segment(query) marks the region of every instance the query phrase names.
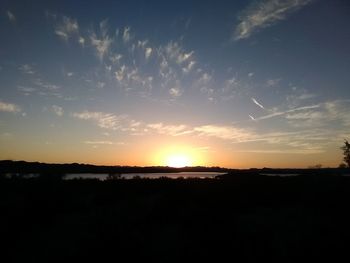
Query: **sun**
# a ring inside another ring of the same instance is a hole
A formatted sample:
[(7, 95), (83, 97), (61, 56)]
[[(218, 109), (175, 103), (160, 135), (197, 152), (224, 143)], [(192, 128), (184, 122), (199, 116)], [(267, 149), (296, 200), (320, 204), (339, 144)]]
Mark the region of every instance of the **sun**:
[(176, 154), (174, 155), (169, 155), (166, 159), (166, 165), (170, 167), (179, 168), (187, 166), (191, 166), (192, 164), (192, 163), (191, 159), (187, 156), (183, 154)]
[(166, 145), (162, 144), (159, 148), (154, 154), (152, 158), (152, 163), (157, 166), (165, 166), (177, 168), (195, 166), (199, 166), (203, 165), (204, 161), (203, 153), (195, 147), (188, 145), (179, 144), (175, 145), (174, 144), (170, 145)]

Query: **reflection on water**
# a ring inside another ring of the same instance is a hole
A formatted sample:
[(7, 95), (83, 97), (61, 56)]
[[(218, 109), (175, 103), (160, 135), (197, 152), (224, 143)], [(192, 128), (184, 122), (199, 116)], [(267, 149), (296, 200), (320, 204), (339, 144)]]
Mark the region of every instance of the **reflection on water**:
[[(67, 174), (62, 177), (64, 180), (79, 179), (92, 179), (105, 180), (109, 178), (113, 179), (123, 179), (144, 178), (155, 179), (165, 177), (174, 179), (181, 178), (202, 178), (200, 179), (209, 178), (213, 178), (218, 175), (222, 175), (227, 173), (213, 172), (180, 172), (178, 173), (131, 173), (111, 174), (103, 173), (105, 174), (87, 173), (75, 173)], [(20, 173), (5, 173), (4, 176), (6, 178), (24, 178), (28, 179), (33, 178), (37, 178), (41, 176), (39, 173), (30, 173), (26, 174)], [(264, 176), (291, 177), (303, 175), (296, 173), (259, 173), (259, 175)], [(340, 174), (343, 176), (350, 176), (350, 174)]]
[[(174, 179), (183, 177), (184, 178), (213, 178), (218, 175), (224, 174), (225, 173), (213, 172), (181, 172), (179, 173), (136, 173), (120, 174), (119, 178), (130, 179), (137, 177), (154, 179), (163, 177), (172, 178)], [(109, 175), (110, 174), (96, 174), (85, 173), (81, 174), (68, 174), (63, 178), (67, 180), (74, 179), (93, 179), (106, 180)]]

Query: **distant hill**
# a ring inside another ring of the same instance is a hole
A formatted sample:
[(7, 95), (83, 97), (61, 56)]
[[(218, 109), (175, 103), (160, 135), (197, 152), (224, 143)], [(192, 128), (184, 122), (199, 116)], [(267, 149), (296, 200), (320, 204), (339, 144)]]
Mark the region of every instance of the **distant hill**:
[(230, 169), (218, 167), (204, 167), (200, 166), (192, 167), (176, 168), (160, 166), (139, 167), (137, 166), (105, 166), (86, 164), (70, 163), (72, 164), (52, 164), (36, 162), (16, 161), (6, 160), (2, 160), (0, 163), (0, 173), (55, 173), (59, 174), (74, 173), (110, 173), (114, 174), (121, 173), (166, 173), (189, 172), (226, 172), (230, 171)]
[(29, 174), (27, 173), (48, 174), (86, 173), (120, 174), (131, 173), (168, 173), (191, 172), (214, 172), (227, 173), (227, 175), (221, 175), (220, 178), (230, 178), (231, 176), (244, 175), (280, 175), (284, 176), (293, 175), (350, 175), (350, 168), (321, 168), (317, 169), (313, 168), (303, 169), (291, 169), (265, 168), (259, 169), (255, 168), (247, 169), (232, 169), (220, 167), (207, 167), (201, 166), (177, 168), (162, 166), (150, 166), (146, 167), (132, 166), (106, 166), (74, 163), (68, 164), (54, 164), (35, 162), (5, 160), (1, 160), (0, 163), (0, 174), (10, 173)]

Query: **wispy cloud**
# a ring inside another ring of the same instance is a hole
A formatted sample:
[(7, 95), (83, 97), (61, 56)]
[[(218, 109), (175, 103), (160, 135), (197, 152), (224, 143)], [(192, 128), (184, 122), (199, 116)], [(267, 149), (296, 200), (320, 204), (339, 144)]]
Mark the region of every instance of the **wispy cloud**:
[(106, 83), (104, 82), (100, 82), (100, 81), (96, 83), (96, 87), (99, 89), (103, 89), (105, 87)]
[[(92, 87), (100, 87), (99, 83), (104, 83), (109, 86), (116, 86), (120, 91), (125, 92), (129, 95), (135, 95), (154, 100), (174, 101), (181, 98), (186, 91), (191, 89), (194, 83), (204, 71), (200, 72), (193, 70), (201, 66), (195, 55), (195, 51), (184, 48), (181, 43), (182, 39), (177, 41), (173, 40), (167, 42), (163, 45), (157, 46), (148, 39), (138, 39), (129, 26), (113, 31), (106, 20), (101, 21), (97, 27), (90, 27), (90, 29), (81, 28), (76, 19), (66, 17), (63, 19), (55, 15), (55, 17), (49, 16), (56, 22), (56, 34), (67, 40), (74, 37), (81, 45), (91, 49), (98, 59), (99, 59), (104, 70), (104, 75), (97, 71), (88, 73), (90, 77), (84, 77), (85, 82), (91, 83)], [(201, 80), (203, 85), (208, 81), (205, 77), (212, 77), (208, 74), (204, 74)], [(81, 35), (80, 32), (86, 32), (86, 35)], [(183, 88), (188, 86), (188, 90)]]
[(124, 79), (126, 75), (126, 67), (127, 66), (123, 65), (115, 72), (115, 78), (119, 81), (117, 82), (122, 82)]
[(305, 100), (307, 100), (315, 98), (317, 96), (314, 94), (309, 92), (305, 89), (294, 86), (293, 88), (292, 86), (292, 93), (287, 95), (286, 98), (287, 103), (290, 108), (298, 107), (299, 105), (304, 103)]
[(185, 63), (185, 62), (190, 60), (194, 53), (194, 51), (191, 51), (186, 53), (180, 45), (179, 43), (171, 41), (172, 42), (169, 42), (165, 48), (165, 50), (169, 58), (173, 59), (179, 64)]
[(151, 47), (147, 47), (145, 51), (145, 58), (147, 59), (151, 56), (152, 52), (152, 48)]
[[(259, 132), (244, 128), (238, 128), (231, 126), (211, 125), (207, 125), (195, 127), (194, 126), (192, 134), (196, 136), (202, 136), (211, 137), (227, 141), (233, 144), (243, 143), (247, 145), (248, 149), (242, 151), (246, 152), (277, 153), (281, 152), (293, 154), (311, 154), (324, 152), (327, 146), (332, 143), (330, 137), (340, 140), (338, 134), (328, 130), (329, 129), (310, 129), (294, 131), (268, 132)], [(266, 143), (270, 145), (270, 149), (266, 149)]]
[(123, 57), (123, 55), (118, 53), (116, 54), (114, 54), (109, 57), (109, 60), (114, 64), (119, 63), (120, 61)]
[(118, 146), (122, 146), (126, 145), (126, 143), (121, 141), (120, 142), (116, 142), (101, 140), (95, 140), (93, 141), (83, 141), (84, 144), (90, 145), (94, 148), (97, 148), (101, 146), (113, 146), (111, 145)]
[(63, 116), (64, 112), (63, 108), (59, 106), (55, 105), (54, 106), (53, 104), (52, 109), (57, 116)]
[(202, 126), (194, 127), (194, 131), (200, 135), (198, 136), (205, 136), (214, 137), (226, 140), (237, 141), (245, 141), (253, 137), (253, 133), (245, 129), (236, 128), (231, 126), (208, 125), (207, 125)]
[(252, 115), (248, 115), (251, 120), (255, 121), (255, 119)]
[(274, 79), (268, 79), (266, 82), (266, 86), (269, 87), (274, 87), (278, 86), (281, 81), (281, 78), (276, 78)]
[(266, 150), (262, 149), (246, 150), (241, 150), (236, 152), (248, 153), (252, 153), (269, 154), (302, 154), (300, 155), (307, 154), (315, 154), (322, 153), (325, 151), (322, 149), (302, 149), (304, 148), (298, 149), (293, 149), (287, 148), (289, 149), (280, 149)]
[(107, 54), (109, 49), (112, 42), (112, 38), (111, 40), (108, 36), (99, 40), (94, 34), (90, 36), (90, 37), (92, 45), (96, 48), (97, 55), (102, 62), (104, 56)]
[(183, 92), (179, 87), (174, 87), (169, 89), (169, 94), (173, 97), (175, 98), (181, 96)]
[(124, 64), (117, 67), (117, 69), (114, 73), (114, 77), (117, 82), (117, 86), (126, 92), (133, 92), (139, 95), (144, 96), (148, 96), (151, 91), (152, 91), (153, 87), (153, 77), (147, 74), (141, 69), (135, 65), (131, 66), (127, 66)]
[(10, 11), (8, 9), (6, 13), (9, 20), (9, 21), (13, 23), (16, 22), (16, 18), (15, 15)]
[(323, 114), (319, 111), (309, 111), (305, 112), (300, 112), (291, 114), (287, 114), (286, 117), (287, 119), (292, 120), (304, 120), (313, 119), (311, 120), (321, 119), (323, 118)]
[(28, 64), (24, 64), (20, 66), (19, 69), (22, 73), (27, 74), (34, 74), (36, 73), (32, 66)]
[(319, 103), (320, 107), (302, 112), (296, 112), (287, 114), (286, 118), (291, 126), (300, 128), (301, 127), (307, 128), (314, 127), (329, 127), (330, 130), (333, 127), (340, 130), (345, 128), (345, 130), (350, 128), (350, 116), (348, 113), (350, 110), (350, 105), (349, 100), (338, 100), (334, 101), (330, 101), (323, 103)]
[(123, 36), (121, 37), (123, 37), (123, 41), (126, 43), (130, 41), (131, 40), (130, 27), (125, 27), (123, 32)]
[[(63, 95), (60, 93), (61, 87), (43, 80), (40, 78), (34, 78), (36, 79), (32, 79), (30, 84), (33, 86), (25, 86), (19, 85), (18, 87), (18, 91), (24, 95), (26, 96), (31, 95), (50, 96), (53, 96), (59, 98), (63, 98)], [(30, 72), (33, 69), (27, 68), (24, 72), (29, 70)], [(34, 70), (33, 73), (25, 73), (28, 74), (34, 74)]]
[(0, 101), (0, 111), (6, 112), (17, 113), (21, 112), (22, 111), (20, 107), (20, 106), (17, 105), (12, 103), (8, 103)]
[(241, 81), (236, 77), (232, 77), (224, 81), (223, 86), (220, 91), (222, 96), (221, 99), (225, 101), (229, 100), (233, 98), (234, 98), (241, 93), (242, 86), (244, 86), (245, 85), (241, 85)]
[(254, 119), (257, 120), (263, 120), (268, 119), (279, 116), (285, 115), (289, 113), (293, 113), (299, 111), (309, 110), (312, 109), (318, 108), (321, 106), (318, 104), (314, 105), (312, 105), (300, 107), (292, 109), (285, 111), (277, 111), (267, 115), (257, 118)]
[[(158, 56), (159, 60), (159, 68), (158, 70), (161, 77), (161, 87), (167, 88), (172, 98), (180, 97), (176, 90), (182, 91), (181, 92), (180, 96), (184, 90), (180, 89), (174, 88), (174, 86), (183, 87), (183, 78), (191, 76), (189, 75), (193, 70), (197, 64), (197, 62), (194, 56), (194, 51), (189, 51), (185, 50), (179, 42), (175, 41), (171, 41), (164, 46), (161, 46), (157, 51)], [(194, 77), (193, 73), (192, 77)]]
[(316, 97), (316, 95), (314, 94), (308, 93), (306, 93), (299, 96), (300, 101), (301, 100), (303, 100), (310, 99)]
[(18, 86), (18, 91), (20, 91), (23, 95), (27, 96), (37, 91), (38, 90), (32, 87), (20, 86)]
[(193, 83), (193, 87), (194, 87), (199, 90), (201, 94), (206, 95), (207, 98), (211, 101), (215, 100), (213, 99), (215, 91), (213, 87), (213, 75), (210, 74), (206, 72), (203, 72), (205, 73), (201, 73), (197, 78), (194, 78)]
[[(153, 52), (153, 48), (151, 46), (150, 48), (149, 42), (148, 40), (144, 40), (142, 41), (138, 40), (137, 42), (137, 47), (143, 51), (141, 52), (144, 52), (145, 59), (148, 60), (151, 56)], [(135, 45), (132, 45), (133, 49), (136, 47)]]
[(175, 83), (174, 87), (173, 87), (169, 89), (169, 94), (174, 98), (180, 97), (183, 93), (183, 89), (181, 88), (181, 84), (179, 80), (176, 80)]
[(56, 26), (55, 30), (55, 34), (65, 41), (68, 41), (68, 39), (79, 35), (79, 26), (77, 20), (69, 17), (63, 16), (62, 21)]
[(91, 32), (90, 36), (90, 40), (92, 45), (96, 50), (97, 55), (101, 62), (105, 56), (108, 55), (111, 46), (113, 42), (113, 39), (108, 35), (107, 24), (107, 20), (105, 20), (100, 23), (100, 37), (97, 36), (95, 32)]
[(79, 44), (83, 47), (85, 46), (85, 38), (81, 36), (80, 36), (78, 40)]
[(34, 81), (34, 85), (35, 84), (40, 87), (50, 91), (56, 91), (60, 89), (61, 89), (61, 87), (57, 85), (47, 82), (41, 79), (37, 79)]
[[(346, 131), (350, 126), (350, 117), (347, 117), (347, 102), (343, 101), (336, 101), (320, 104), (301, 107), (286, 111), (282, 111), (261, 117), (257, 119), (251, 116), (251, 119), (256, 120), (267, 119), (276, 116), (284, 116), (287, 121), (305, 121), (309, 119), (314, 119), (321, 118), (319, 113), (311, 113), (322, 109), (327, 112), (327, 116), (321, 120), (329, 122), (337, 120), (344, 124), (341, 129), (330, 129), (326, 126), (320, 126), (314, 125), (312, 128), (283, 131), (263, 131), (250, 128), (245, 128), (228, 125), (223, 125), (211, 124), (195, 126), (184, 124), (170, 124), (161, 122), (155, 123), (144, 123), (131, 119), (126, 115), (118, 115), (110, 113), (83, 111), (85, 112), (72, 113), (72, 116), (79, 119), (92, 121), (101, 128), (125, 132), (129, 132), (130, 135), (137, 135), (141, 136), (147, 134), (155, 133), (167, 136), (177, 136), (206, 137), (226, 141), (232, 144), (238, 144), (243, 143), (247, 145), (247, 152), (265, 152), (276, 153), (283, 152), (293, 154), (310, 154), (321, 153), (325, 151), (329, 145), (342, 138), (343, 134), (350, 134)], [(95, 141), (87, 141), (86, 143), (98, 146), (100, 144), (111, 144), (104, 141), (97, 140)], [(266, 144), (272, 145), (270, 148), (266, 148)]]
[(196, 81), (197, 85), (202, 86), (200, 87), (206, 86), (208, 85), (211, 80), (212, 82), (213, 76), (208, 73), (204, 72), (206, 73), (201, 74), (199, 78)]
[(197, 62), (193, 60), (191, 61), (187, 64), (188, 65), (182, 68), (183, 72), (187, 74), (188, 73), (193, 69), (196, 63)]
[(65, 42), (71, 41), (72, 40), (77, 43), (82, 47), (84, 47), (86, 43), (86, 39), (80, 32), (80, 27), (78, 22), (77, 19), (66, 16), (61, 16), (50, 12), (46, 10), (45, 13), (46, 18), (52, 20), (54, 24), (54, 31), (55, 35)]
[(234, 31), (233, 38), (235, 40), (245, 39), (250, 37), (254, 33), (262, 29), (270, 26), (274, 24), (278, 21), (286, 19), (289, 14), (296, 11), (302, 7), (308, 4), (314, 0), (265, 0), (261, 2), (255, 2), (246, 9), (243, 12), (238, 18), (239, 22)]
[(165, 125), (162, 123), (155, 123), (153, 124), (149, 124), (148, 123), (147, 128), (152, 129), (156, 131), (160, 134), (164, 134), (172, 136), (178, 136), (186, 134), (190, 133), (189, 132), (187, 129), (187, 126), (182, 124), (180, 125)]
[(82, 143), (86, 144), (99, 145), (113, 145), (114, 143), (110, 141), (85, 141)]
[(252, 97), (251, 99), (253, 102), (255, 104), (262, 109), (265, 109), (263, 105), (256, 100), (256, 99)]
[(124, 115), (117, 115), (109, 113), (82, 111), (84, 112), (77, 113), (73, 113), (73, 117), (84, 120), (92, 120), (96, 122), (99, 127), (107, 129), (117, 130), (121, 128), (120, 124), (122, 120), (123, 120), (127, 117)]

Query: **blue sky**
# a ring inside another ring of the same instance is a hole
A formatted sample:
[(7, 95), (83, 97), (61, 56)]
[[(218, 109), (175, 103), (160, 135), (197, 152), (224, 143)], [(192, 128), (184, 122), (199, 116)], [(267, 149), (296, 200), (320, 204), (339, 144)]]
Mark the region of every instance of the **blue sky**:
[(349, 88), (350, 76), (350, 5), (347, 1), (301, 0), (265, 0), (261, 1), (124, 1), (2, 1), (0, 12), (0, 142), (1, 150), (0, 159), (33, 160), (52, 162), (84, 162), (102, 164), (165, 165), (164, 156), (174, 154), (188, 155), (193, 165), (217, 165), (231, 167), (304, 167), (320, 163), (326, 166), (337, 166), (342, 160), (339, 148), (350, 133), (350, 92)]

